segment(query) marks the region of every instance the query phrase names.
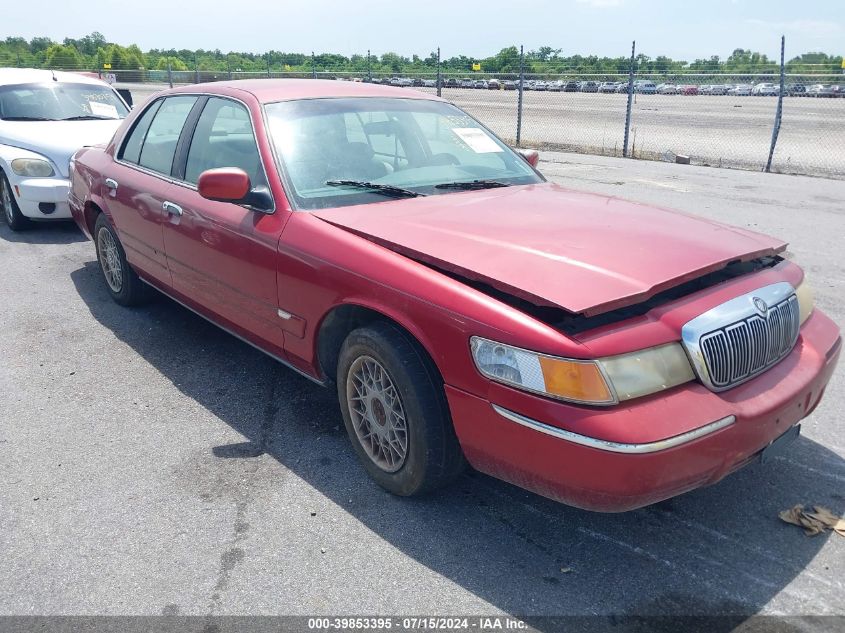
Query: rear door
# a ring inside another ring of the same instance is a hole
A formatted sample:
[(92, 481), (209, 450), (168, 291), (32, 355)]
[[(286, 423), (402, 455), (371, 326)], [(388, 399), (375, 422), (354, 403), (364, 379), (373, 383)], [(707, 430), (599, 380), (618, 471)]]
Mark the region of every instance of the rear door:
[(163, 226), (165, 249), (174, 289), (214, 315), (226, 327), (247, 340), (282, 356), (283, 337), (278, 312), (276, 269), (277, 247), (284, 219), (272, 209), (257, 210), (244, 205), (206, 200), (199, 195), (196, 184), (201, 173), (211, 168), (234, 167), (242, 169), (249, 175), (252, 187), (267, 187), (267, 177), (257, 144), (249, 110), (241, 101), (210, 95), (192, 129), (186, 128), (175, 175), (180, 182), (163, 202), (178, 211), (170, 214)]
[(129, 261), (135, 268), (167, 286), (171, 285), (171, 277), (167, 267), (162, 226), (167, 216), (162, 207), (162, 202), (172, 186), (171, 175), (177, 142), (187, 119), (198, 98), (194, 96), (175, 96), (155, 100), (138, 119), (124, 141), (110, 172), (106, 177), (105, 199)]

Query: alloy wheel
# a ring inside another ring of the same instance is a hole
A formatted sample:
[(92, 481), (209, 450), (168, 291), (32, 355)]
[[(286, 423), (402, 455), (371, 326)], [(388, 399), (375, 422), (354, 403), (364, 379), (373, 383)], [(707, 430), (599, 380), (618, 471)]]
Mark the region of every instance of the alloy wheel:
[(120, 293), (123, 283), (123, 271), (117, 244), (113, 236), (109, 230), (105, 228), (101, 228), (97, 237), (97, 248), (99, 255), (100, 264), (106, 281), (112, 291), (116, 293)]
[(352, 364), (347, 375), (346, 388), (348, 406), (353, 425), (358, 441), (370, 459), (381, 469), (389, 473), (397, 472), (404, 464), (408, 454), (408, 428), (405, 412), (395, 384), (385, 368), (371, 356), (364, 355), (357, 358)]

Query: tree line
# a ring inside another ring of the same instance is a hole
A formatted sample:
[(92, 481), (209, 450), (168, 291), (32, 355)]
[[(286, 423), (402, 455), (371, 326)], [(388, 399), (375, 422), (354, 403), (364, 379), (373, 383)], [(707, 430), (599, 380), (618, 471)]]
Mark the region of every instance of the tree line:
[[(153, 70), (239, 72), (285, 71), (295, 73), (346, 73), (367, 76), (431, 74), (437, 70), (437, 51), (422, 58), (418, 55), (404, 56), (389, 51), (379, 55), (359, 54), (346, 56), (333, 53), (303, 54), (271, 50), (261, 54), (234, 52), (225, 53), (220, 50), (152, 49), (144, 52), (135, 44), (125, 46), (107, 41), (101, 33), (95, 32), (78, 39), (66, 38), (60, 43), (46, 37), (25, 38), (10, 36), (0, 42), (0, 67), (24, 67), (87, 70)], [(690, 62), (659, 56), (653, 58), (643, 54), (636, 56), (636, 72), (662, 74), (703, 73), (753, 74), (778, 72), (779, 63), (762, 53), (737, 48), (725, 59), (715, 56)], [(629, 57), (562, 55), (562, 49), (544, 46), (525, 52), (523, 63), (526, 74), (611, 74), (628, 73), (630, 65)], [(516, 46), (510, 46), (489, 57), (477, 58), (460, 55), (441, 59), (441, 71), (450, 74), (468, 74), (477, 69), (484, 73), (499, 74), (517, 74), (520, 69), (520, 52)], [(793, 58), (785, 65), (788, 73), (813, 74), (841, 73), (842, 57), (811, 51)]]

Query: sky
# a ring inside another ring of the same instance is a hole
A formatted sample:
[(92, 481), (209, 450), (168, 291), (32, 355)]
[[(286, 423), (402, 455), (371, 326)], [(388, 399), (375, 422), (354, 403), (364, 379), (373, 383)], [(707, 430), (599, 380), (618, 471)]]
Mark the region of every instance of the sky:
[(637, 51), (653, 57), (663, 55), (688, 61), (717, 54), (724, 59), (736, 48), (749, 48), (776, 58), (782, 33), (787, 39), (787, 59), (803, 52), (818, 51), (839, 55), (845, 52), (845, 0), (487, 0), (480, 2), (465, 0), (238, 0), (220, 3), (197, 0), (143, 0), (133, 3), (104, 0), (52, 0), (45, 20), (43, 8), (34, 16), (29, 2), (5, 2), (0, 36), (48, 36), (58, 41), (68, 37), (78, 38), (97, 30), (110, 41), (126, 45), (134, 43), (143, 48), (214, 49), (260, 53), (270, 49), (288, 52), (335, 52), (343, 55), (392, 52), (425, 57), (439, 46), (444, 58), (462, 54), (472, 57), (488, 57), (506, 46), (523, 44), (527, 51), (545, 45), (562, 49), (562, 55), (629, 56), (632, 39), (637, 41)]

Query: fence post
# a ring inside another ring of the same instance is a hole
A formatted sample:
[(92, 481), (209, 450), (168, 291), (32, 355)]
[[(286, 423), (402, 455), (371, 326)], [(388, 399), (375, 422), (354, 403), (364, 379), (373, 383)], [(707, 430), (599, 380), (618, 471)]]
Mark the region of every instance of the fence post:
[(370, 49), (368, 49), (367, 52), (367, 67), (368, 83), (372, 83), (371, 61), (370, 60)]
[(441, 59), (440, 46), (437, 49), (437, 74), (436, 78), (437, 96), (440, 97), (442, 96), (442, 86), (441, 63)]
[(781, 41), (780, 62), (780, 85), (771, 142), (768, 158), (765, 168), (765, 172), (770, 172), (777, 141), (781, 124), (782, 114), (782, 108), (785, 78), (785, 65), (784, 61), (785, 45), (785, 36), (782, 35)]
[(316, 61), (315, 54), (313, 50), (312, 53), (312, 78), (315, 79), (317, 78)]
[(623, 157), (628, 157), (628, 150), (633, 98), (633, 86), (635, 66), (635, 41), (633, 41), (630, 61), (628, 85), (627, 105), (623, 144)]
[(268, 54), (266, 59), (267, 63), (267, 75), (268, 79), (271, 78), (271, 65), (269, 53)]
[(195, 67), (195, 83), (199, 83), (199, 75), (198, 62), (196, 54), (194, 55)]
[(520, 49), (519, 78), (518, 87), (517, 127), (516, 132), (516, 146), (519, 147), (521, 143), (521, 132), (522, 122), (523, 100), (524, 74), (524, 46), (521, 44)]
[(169, 88), (173, 88), (172, 66), (171, 62), (169, 60), (168, 62), (168, 66), (167, 68), (168, 72), (168, 76)]
[(227, 63), (228, 79), (231, 80), (232, 78), (232, 72), (229, 54), (227, 52), (226, 59)]

